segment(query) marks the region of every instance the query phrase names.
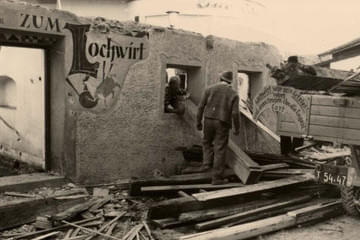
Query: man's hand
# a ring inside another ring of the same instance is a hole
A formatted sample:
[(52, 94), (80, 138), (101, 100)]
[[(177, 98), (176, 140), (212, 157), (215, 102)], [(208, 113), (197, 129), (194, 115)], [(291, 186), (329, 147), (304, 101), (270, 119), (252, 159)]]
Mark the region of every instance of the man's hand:
[(236, 137), (237, 136), (239, 135), (239, 130), (234, 130), (233, 133)]
[(203, 129), (202, 123), (198, 123), (196, 126), (197, 130), (202, 131)]

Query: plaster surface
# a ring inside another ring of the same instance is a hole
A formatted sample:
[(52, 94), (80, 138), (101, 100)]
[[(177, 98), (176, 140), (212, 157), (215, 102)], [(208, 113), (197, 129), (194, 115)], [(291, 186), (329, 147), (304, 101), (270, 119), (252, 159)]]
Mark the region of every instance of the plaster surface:
[[(1, 0), (0, 11), (10, 13), (5, 15), (0, 30), (13, 31), (18, 30), (43, 36), (52, 36), (57, 40), (46, 47), (49, 54), (49, 84), (50, 98), (48, 98), (50, 124), (48, 129), (50, 137), (49, 154), (51, 168), (77, 182), (90, 183), (106, 182), (122, 178), (151, 176), (155, 168), (169, 174), (175, 172), (175, 166), (183, 162), (181, 152), (175, 151), (175, 147), (200, 144), (201, 140), (191, 126), (180, 115), (163, 113), (163, 105), (166, 82), (166, 67), (176, 67), (187, 70), (190, 76), (189, 83), (190, 101), (197, 103), (206, 86), (216, 82), (220, 73), (224, 70), (253, 72), (258, 76), (250, 81), (250, 95), (253, 96), (265, 86), (275, 84), (275, 80), (271, 79), (264, 64), (278, 65), (282, 59), (275, 48), (264, 43), (244, 43), (212, 36), (205, 37), (196, 33), (128, 22), (113, 21), (98, 17), (93, 19), (78, 17), (71, 13)], [(258, 152), (278, 151), (279, 146), (273, 143), (242, 116), (242, 133), (237, 142), (241, 148)], [(33, 20), (44, 19), (43, 25), (37, 25), (32, 22), (24, 22), (27, 15)], [(269, 121), (270, 126), (274, 123)]]

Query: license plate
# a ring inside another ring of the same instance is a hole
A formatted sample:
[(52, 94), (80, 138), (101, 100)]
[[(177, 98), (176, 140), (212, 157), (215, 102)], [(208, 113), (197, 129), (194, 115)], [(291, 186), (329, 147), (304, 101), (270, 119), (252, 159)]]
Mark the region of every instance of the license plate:
[(347, 167), (339, 166), (327, 165), (321, 164), (323, 165), (318, 165), (315, 170), (315, 178), (316, 178), (318, 182), (323, 183), (336, 185), (345, 186), (347, 185), (348, 177), (348, 169)]

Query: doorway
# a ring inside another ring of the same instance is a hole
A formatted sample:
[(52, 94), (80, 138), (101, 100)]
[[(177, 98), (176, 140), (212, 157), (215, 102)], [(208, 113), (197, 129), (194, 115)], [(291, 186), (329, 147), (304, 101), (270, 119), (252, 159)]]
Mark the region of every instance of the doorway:
[(0, 153), (34, 166), (37, 168), (45, 169), (46, 134), (45, 111), (45, 74), (46, 70), (45, 61), (45, 50), (41, 48), (32, 48), (0, 45), (0, 149)]

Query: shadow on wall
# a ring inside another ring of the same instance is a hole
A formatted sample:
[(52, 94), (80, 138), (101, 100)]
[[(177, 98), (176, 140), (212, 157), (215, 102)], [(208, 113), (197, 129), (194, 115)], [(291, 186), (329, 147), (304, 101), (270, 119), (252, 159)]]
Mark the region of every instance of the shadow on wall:
[(17, 96), (16, 83), (11, 77), (4, 75), (0, 75), (0, 108), (5, 108), (16, 109), (16, 102)]
[(17, 94), (16, 83), (13, 79), (8, 76), (4, 75), (0, 75), (0, 122), (1, 122), (7, 127), (15, 131), (16, 131), (14, 127), (16, 114), (17, 100)]

